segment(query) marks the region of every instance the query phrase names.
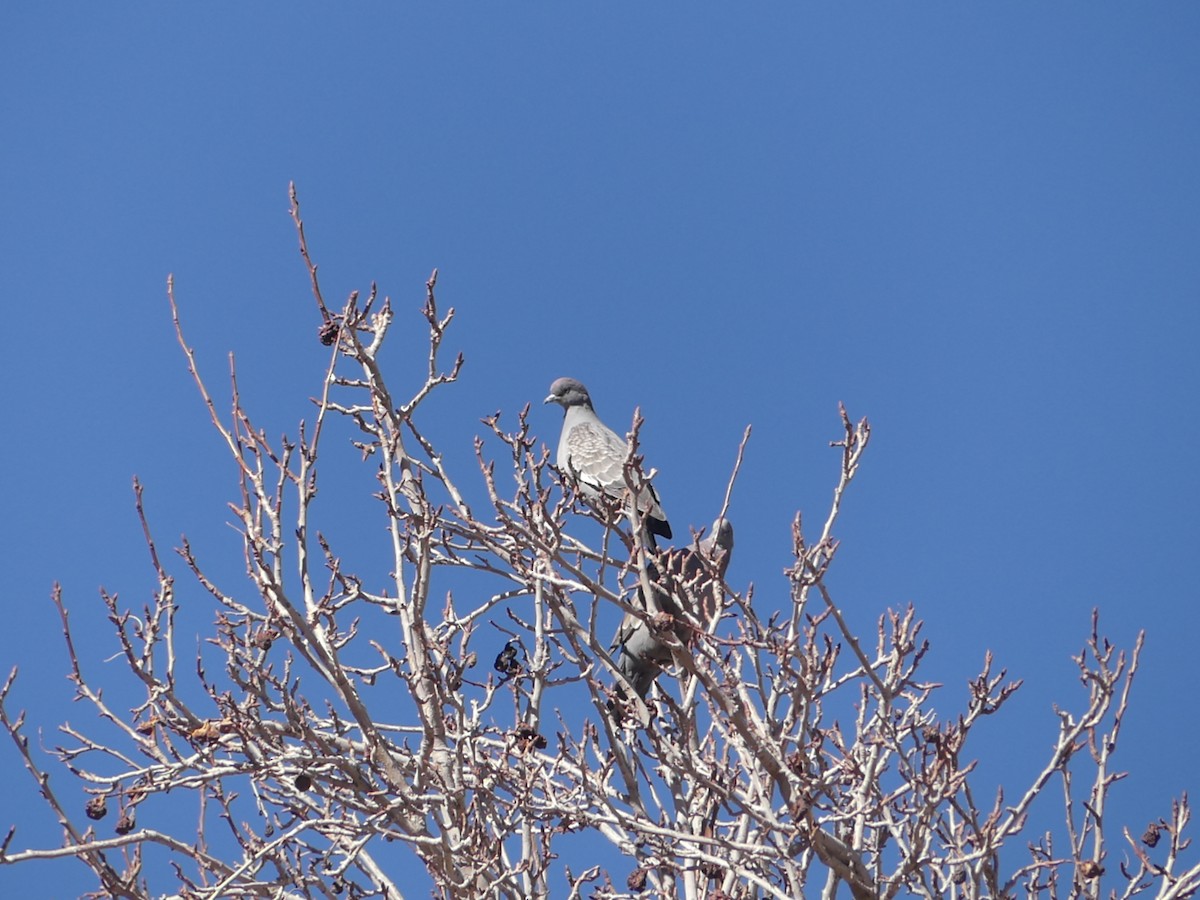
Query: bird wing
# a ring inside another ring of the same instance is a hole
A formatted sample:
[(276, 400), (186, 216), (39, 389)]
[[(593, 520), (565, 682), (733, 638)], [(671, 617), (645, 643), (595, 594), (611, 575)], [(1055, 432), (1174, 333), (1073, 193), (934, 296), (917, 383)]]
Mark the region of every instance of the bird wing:
[[(621, 497), (626, 487), (624, 467), (628, 452), (628, 444), (592, 414), (577, 422), (566, 431), (563, 438), (563, 445), (566, 467), (575, 478), (584, 497), (594, 500), (601, 496), (617, 499)], [(670, 538), (670, 528), (653, 485), (647, 485), (638, 497), (637, 508), (651, 519), (651, 532)]]
[(568, 466), (578, 481), (584, 494), (594, 498), (602, 494), (612, 498), (619, 498), (625, 485), (623, 470), (628, 445), (594, 417), (574, 424), (565, 436), (565, 443)]

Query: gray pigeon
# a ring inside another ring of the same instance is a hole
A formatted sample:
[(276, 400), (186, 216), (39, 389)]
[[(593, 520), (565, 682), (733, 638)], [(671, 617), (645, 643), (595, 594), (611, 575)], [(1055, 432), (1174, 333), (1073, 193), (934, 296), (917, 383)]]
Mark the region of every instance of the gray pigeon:
[[(556, 464), (563, 474), (573, 479), (585, 500), (594, 501), (602, 496), (619, 500), (627, 490), (624, 467), (628, 454), (628, 442), (603, 424), (594, 411), (586, 386), (573, 378), (559, 378), (552, 383), (546, 403), (557, 403), (564, 408), (564, 422), (557, 450)], [(637, 500), (637, 508), (644, 518), (650, 546), (655, 547), (654, 534), (670, 539), (672, 532), (653, 486), (648, 484)]]
[[(689, 610), (698, 621), (707, 623), (718, 607), (722, 583), (730, 560), (734, 542), (732, 525), (725, 518), (718, 518), (713, 524), (711, 532), (693, 548), (673, 550), (664, 555), (662, 575), (653, 564), (647, 567), (658, 609), (647, 608), (642, 588), (638, 588), (636, 604), (652, 615), (656, 612), (666, 613), (679, 620), (674, 627), (675, 635), (686, 646), (694, 631), (682, 621), (679, 603), (699, 603), (700, 608)], [(644, 698), (664, 666), (671, 663), (671, 652), (651, 624), (627, 613), (615, 635), (611, 650), (619, 669), (640, 697)]]

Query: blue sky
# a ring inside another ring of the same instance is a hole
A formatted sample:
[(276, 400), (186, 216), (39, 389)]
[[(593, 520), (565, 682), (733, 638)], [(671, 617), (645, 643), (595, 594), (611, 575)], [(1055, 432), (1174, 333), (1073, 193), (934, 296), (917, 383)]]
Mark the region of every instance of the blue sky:
[[(1132, 770), (1113, 807), (1137, 831), (1183, 789), (1200, 796), (1194, 645), (1200, 626), (1194, 570), (1200, 531), (1196, 401), (1200, 288), (1200, 8), (1194, 4), (1012, 4), (622, 4), (239, 6), (10, 4), (0, 14), (0, 285), (8, 316), (2, 539), (8, 597), (0, 660), (23, 669), (13, 702), (46, 728), (87, 712), (72, 704), (49, 589), (59, 579), (82, 627), (91, 671), (116, 670), (95, 591), (101, 584), (140, 604), (155, 586), (132, 507), (131, 476), (144, 480), (152, 523), (166, 547), (184, 532), (218, 566), (236, 574), (241, 553), (226, 520), (236, 485), (173, 341), (164, 287), (173, 271), (186, 328), (212, 386), (222, 389), (227, 353), (236, 353), (244, 398), (269, 434), (294, 433), (326, 364), (287, 206), (287, 182), (295, 180), (328, 298), (377, 282), (401, 312), (392, 347), (393, 380), (416, 378), (424, 364), (419, 306), (430, 269), (440, 268), (439, 300), (460, 313), (447, 343), (468, 359), (460, 383), (430, 404), (428, 425), (466, 476), (479, 417), (540, 401), (553, 377), (571, 374), (589, 385), (601, 416), (620, 431), (640, 405), (645, 450), (677, 534), (712, 520), (745, 425), (755, 428), (730, 512), (739, 536), (729, 581), (754, 586), (765, 611), (787, 603), (788, 525), (797, 508), (818, 528), (836, 477), (837, 401), (874, 423), (873, 442), (837, 533), (843, 544), (829, 581), (848, 616), (866, 632), (885, 607), (915, 602), (934, 645), (928, 671), (947, 684), (941, 704), (957, 711), (986, 648), (1027, 684), (994, 730), (983, 775), (1020, 787), (1055, 737), (1052, 707), (1082, 700), (1068, 655), (1080, 649), (1094, 605), (1106, 632), (1123, 645), (1147, 629), (1146, 656), (1118, 762)], [(13, 847), (54, 842), (55, 828), (29, 781), (10, 773), (5, 817), (22, 823)], [(370, 477), (345, 455), (346, 514), (373, 516)], [(547, 443), (557, 439), (558, 410), (536, 408), (532, 422)], [(48, 868), (0, 869), (0, 886), (24, 887)], [(10, 747), (0, 746), (4, 771), (19, 763)]]

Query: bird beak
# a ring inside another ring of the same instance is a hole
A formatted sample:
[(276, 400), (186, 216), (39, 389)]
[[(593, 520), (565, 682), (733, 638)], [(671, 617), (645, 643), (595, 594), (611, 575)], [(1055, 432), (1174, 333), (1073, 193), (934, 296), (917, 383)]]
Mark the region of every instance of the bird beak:
[(557, 398), (553, 394), (548, 396), (544, 399), (543, 404), (547, 404), (549, 403), (556, 402)]

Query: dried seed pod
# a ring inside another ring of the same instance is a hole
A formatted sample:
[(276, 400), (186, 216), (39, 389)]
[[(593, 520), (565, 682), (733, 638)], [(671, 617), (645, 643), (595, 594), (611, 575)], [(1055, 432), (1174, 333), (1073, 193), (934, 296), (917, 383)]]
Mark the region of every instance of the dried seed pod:
[(721, 878), (725, 871), (723, 867), (716, 863), (708, 861), (702, 861), (699, 865), (700, 872), (708, 879), (716, 879)]
[(520, 644), (515, 638), (507, 642), (494, 661), (494, 668), (507, 679), (520, 673), (523, 667), (518, 655), (520, 651)]
[(132, 808), (125, 809), (113, 828), (118, 835), (126, 835), (134, 829), (135, 825), (135, 814)]
[(202, 723), (202, 725), (190, 732), (189, 736), (192, 740), (213, 743), (220, 741), (221, 732), (217, 722), (210, 720)]
[(312, 786), (312, 778), (306, 773), (302, 772), (295, 776), (293, 783), (296, 788), (301, 791), (308, 791)]
[(1159, 840), (1161, 831), (1161, 826), (1157, 823), (1150, 823), (1147, 827), (1141, 838), (1142, 842), (1151, 848), (1155, 847)]
[(810, 798), (806, 793), (798, 793), (793, 799), (791, 807), (791, 813), (794, 820), (798, 822), (805, 819), (811, 807)]
[(106, 798), (99, 795), (88, 800), (85, 806), (85, 813), (88, 818), (94, 821), (102, 820), (107, 813)]
[(676, 618), (671, 613), (659, 611), (652, 617), (650, 625), (652, 631), (658, 634), (664, 634), (675, 629)]
[(513, 732), (517, 749), (522, 753), (528, 752), (531, 748), (544, 749), (547, 745), (546, 739), (530, 726), (522, 726)]
[(1105, 870), (1099, 863), (1093, 860), (1085, 860), (1079, 864), (1079, 870), (1082, 877), (1086, 879), (1094, 879), (1099, 877), (1104, 874)]
[(252, 640), (253, 645), (264, 651), (271, 649), (273, 641), (279, 637), (279, 632), (271, 628), (262, 628), (257, 631)]
[(785, 761), (788, 767), (794, 774), (803, 775), (807, 773), (807, 756), (800, 750), (794, 750), (786, 757)]

